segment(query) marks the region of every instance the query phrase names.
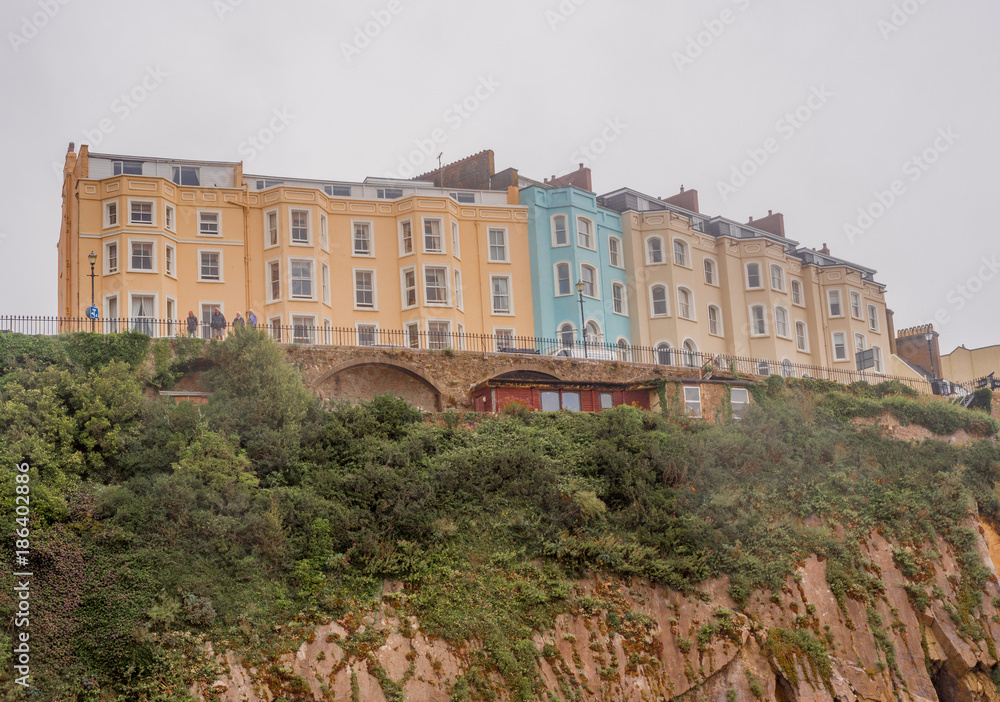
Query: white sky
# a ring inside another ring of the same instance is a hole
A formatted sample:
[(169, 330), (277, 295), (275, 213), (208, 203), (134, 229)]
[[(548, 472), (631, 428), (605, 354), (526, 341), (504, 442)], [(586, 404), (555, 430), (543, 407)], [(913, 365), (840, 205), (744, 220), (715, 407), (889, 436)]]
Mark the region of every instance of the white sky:
[[(899, 328), (938, 319), (942, 351), (1000, 343), (1000, 249), (992, 216), (1000, 159), (1000, 4), (987, 0), (700, 1), (590, 0), (477, 2), (453, 0), (380, 0), (357, 2), (234, 0), (5, 0), (0, 8), (1, 130), (8, 165), (0, 173), (0, 314), (55, 315), (60, 186), (51, 164), (61, 164), (69, 141), (89, 143), (94, 152), (245, 162), (246, 172), (342, 180), (392, 173), (438, 128), (445, 163), (491, 147), (499, 170), (512, 165), (533, 179), (563, 173), (587, 159), (598, 194), (626, 186), (657, 196), (673, 195), (681, 184), (699, 190), (702, 212), (740, 220), (783, 211), (787, 236), (816, 249), (826, 242), (836, 256), (878, 269)], [(891, 206), (851, 238), (844, 232), (895, 180), (898, 194)], [(276, 111), (286, 114), (282, 130), (254, 157), (246, 139), (269, 126)], [(374, 13), (392, 18), (362, 50), (344, 54)], [(768, 145), (773, 152), (746, 182), (732, 181), (733, 169)], [(923, 169), (906, 162), (933, 147), (940, 130), (951, 133)], [(487, 98), (464, 116), (451, 108), (476, 92)], [(692, 61), (678, 61), (698, 35), (706, 47)], [(608, 137), (588, 159), (579, 152), (603, 133)], [(779, 120), (799, 108), (810, 118), (804, 123)], [(144, 99), (129, 106), (120, 96), (133, 92)], [(722, 194), (719, 182), (736, 182), (736, 191)]]

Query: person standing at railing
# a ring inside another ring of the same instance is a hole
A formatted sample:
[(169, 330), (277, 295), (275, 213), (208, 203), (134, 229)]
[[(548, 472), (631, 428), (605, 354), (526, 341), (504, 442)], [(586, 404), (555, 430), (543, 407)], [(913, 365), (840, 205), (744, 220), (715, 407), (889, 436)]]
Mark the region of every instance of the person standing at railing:
[(211, 319), (210, 325), (213, 339), (222, 339), (224, 336), (224, 331), (227, 325), (227, 320), (218, 307), (215, 307)]
[(248, 323), (252, 329), (256, 329), (257, 323), (257, 317), (252, 309), (248, 309)]
[(197, 337), (198, 318), (194, 314), (193, 310), (189, 310), (189, 314), (186, 320), (186, 327), (188, 336), (193, 337)]
[(232, 322), (232, 324), (234, 331), (238, 328), (236, 327), (243, 328), (245, 325), (245, 321), (239, 312), (237, 312)]

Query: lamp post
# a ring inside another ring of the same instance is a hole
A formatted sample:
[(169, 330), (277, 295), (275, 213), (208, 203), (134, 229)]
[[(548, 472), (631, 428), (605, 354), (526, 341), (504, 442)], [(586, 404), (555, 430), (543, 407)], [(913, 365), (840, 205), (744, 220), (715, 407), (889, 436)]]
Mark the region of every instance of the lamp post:
[(931, 367), (931, 371), (932, 393), (933, 391), (933, 382), (936, 377), (936, 373), (934, 363), (932, 344), (933, 338), (933, 333), (928, 331), (925, 335), (928, 345), (929, 358)]
[(585, 286), (581, 279), (575, 286), (578, 292), (580, 306), (581, 320), (581, 337), (585, 358), (588, 358), (587, 345), (586, 338), (583, 293), (582, 295)]
[[(88, 257), (91, 271), (90, 273), (91, 281), (91, 307), (95, 307), (95, 266), (97, 259), (97, 254), (92, 250)], [(91, 319), (92, 332), (95, 331), (95, 319)]]

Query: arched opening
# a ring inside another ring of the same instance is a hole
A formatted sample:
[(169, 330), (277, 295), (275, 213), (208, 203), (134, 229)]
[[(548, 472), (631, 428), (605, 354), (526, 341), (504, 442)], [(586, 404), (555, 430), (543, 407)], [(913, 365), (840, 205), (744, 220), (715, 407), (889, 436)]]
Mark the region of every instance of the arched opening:
[(660, 365), (672, 365), (672, 348), (669, 342), (660, 342), (655, 348), (655, 353), (656, 363)]
[(695, 367), (699, 365), (698, 361), (699, 359), (698, 349), (694, 341), (690, 339), (688, 339), (683, 342), (683, 365), (690, 367)]
[(559, 332), (560, 344), (565, 348), (570, 348), (574, 345), (576, 333), (573, 325), (567, 322), (560, 326)]
[(389, 394), (404, 399), (422, 411), (432, 412), (441, 411), (441, 392), (436, 386), (415, 370), (389, 363), (357, 363), (340, 368), (336, 368), (318, 381), (314, 387), (315, 391), (322, 399), (334, 401), (344, 400), (357, 401), (365, 401), (382, 394)]

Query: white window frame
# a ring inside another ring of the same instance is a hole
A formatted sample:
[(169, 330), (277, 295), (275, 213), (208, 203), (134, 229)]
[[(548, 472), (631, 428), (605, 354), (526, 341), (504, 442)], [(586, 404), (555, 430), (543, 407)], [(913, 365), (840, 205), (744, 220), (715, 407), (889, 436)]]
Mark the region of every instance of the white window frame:
[[(754, 261), (749, 261), (744, 264), (745, 274), (745, 285), (747, 290), (760, 290), (764, 289), (761, 273), (761, 263)], [(758, 285), (754, 286), (750, 285), (750, 270), (751, 266), (757, 266), (757, 271)]]
[[(366, 347), (379, 345), (380, 337), (379, 322), (355, 321), (356, 342), (356, 346), (360, 347), (364, 346)], [(373, 328), (373, 343), (369, 345), (361, 343), (361, 332), (360, 327), (363, 326)]]
[[(129, 226), (150, 227), (157, 227), (157, 209), (155, 200), (143, 198), (132, 198), (127, 198), (128, 216), (127, 222)], [(132, 208), (133, 204), (148, 204), (150, 207), (150, 212), (151, 222), (138, 222), (133, 220), (133, 213)], [(119, 214), (119, 222), (122, 220)]]
[[(791, 317), (787, 308), (778, 304), (774, 309), (774, 318), (775, 336), (785, 339), (792, 339), (792, 324)], [(784, 335), (780, 332), (779, 323), (779, 311), (784, 314), (785, 331)]]
[[(199, 248), (197, 251), (198, 259), (197, 281), (201, 283), (224, 283), (223, 251), (220, 249), (203, 249)], [(219, 275), (218, 279), (203, 277), (203, 254), (217, 254), (218, 258), (218, 267)]]
[[(831, 340), (832, 346), (831, 346), (834, 362), (846, 362), (850, 360), (850, 355), (848, 352), (846, 333), (842, 331), (838, 331), (834, 332), (831, 332)], [(838, 336), (842, 338), (842, 344), (844, 351), (844, 355), (842, 358), (837, 356), (837, 338)]]
[[(678, 318), (684, 319), (692, 321), (697, 321), (696, 314), (696, 305), (694, 292), (688, 286), (678, 286), (677, 294), (678, 310)], [(689, 297), (689, 302), (688, 309), (689, 315), (685, 315), (682, 313), (681, 292), (686, 292)]]
[[(108, 276), (116, 274), (121, 272), (122, 255), (120, 241), (117, 237), (103, 242), (103, 262), (102, 260), (103, 275)], [(108, 250), (113, 244), (116, 248), (116, 252), (115, 256), (116, 264), (113, 270), (110, 267), (110, 255)]]
[[(352, 257), (375, 258), (374, 229), (374, 223), (369, 220), (351, 220), (351, 245)], [(357, 227), (360, 225), (367, 228), (367, 233), (368, 253), (359, 253), (356, 247), (357, 239), (356, 240)]]
[[(125, 315), (122, 315), (120, 309), (119, 314), (129, 320), (126, 324), (128, 329), (134, 329), (134, 319), (148, 319), (154, 332), (151, 336), (155, 336), (158, 330), (155, 321), (159, 319), (159, 309), (160, 293), (157, 291), (128, 291), (127, 295), (128, 303), (128, 307)], [(153, 297), (153, 310), (151, 315), (146, 317), (140, 318), (134, 317), (132, 311), (134, 306), (133, 301), (135, 296), (149, 297)]]
[[(414, 255), (416, 251), (413, 236), (413, 219), (403, 219), (398, 224), (398, 233), (399, 255), (400, 258)], [(405, 239), (404, 234), (404, 229), (408, 224), (410, 231), (409, 242), (410, 240), (410, 249), (407, 253), (404, 248), (404, 243)]]
[(450, 345), (442, 346), (441, 349), (434, 349), (431, 345), (431, 331), (430, 326), (432, 323), (439, 324), (447, 324), (447, 331), (445, 333), (453, 344), (454, 340), (453, 323), (452, 319), (440, 318), (429, 318), (425, 320), (425, 330), (426, 334), (425, 338), (427, 343), (427, 348), (434, 350), (442, 350), (445, 348), (454, 348), (454, 345)]
[(507, 332), (506, 336), (509, 336), (510, 345), (513, 346), (516, 344), (516, 329), (512, 327), (498, 327), (494, 326), (492, 329), (492, 336), (495, 349), (498, 353), (501, 346), (499, 342), (499, 337), (501, 332)]
[(683, 397), (685, 410), (685, 414), (694, 418), (702, 418), (702, 405), (701, 390), (700, 386), (688, 386), (683, 386)]
[(805, 300), (802, 282), (796, 279), (792, 279), (790, 282), (790, 291), (793, 305), (801, 307), (805, 307)]
[[(287, 277), (289, 293), (289, 300), (314, 301), (318, 300), (316, 280), (317, 267), (315, 258), (311, 257), (288, 257)], [(295, 279), (293, 275), (293, 263), (306, 262), (310, 264), (310, 282), (311, 294), (309, 297), (303, 296), (297, 296), (293, 294)]]
[(323, 303), (328, 306), (332, 306), (331, 297), (331, 274), (329, 264), (325, 262), (321, 262), (320, 270), (321, 274), (321, 291)]
[[(264, 218), (264, 248), (268, 249), (280, 246), (280, 215), (279, 211), (276, 207), (275, 209), (265, 210), (263, 214)], [(274, 236), (273, 241), (271, 236), (272, 232), (270, 225), (272, 214), (274, 218)]]
[[(625, 269), (624, 254), (624, 247), (622, 238), (614, 235), (608, 237), (609, 265), (614, 268)], [(614, 263), (616, 259), (619, 263)]]
[(874, 372), (882, 374), (884, 371), (882, 352), (880, 345), (874, 345), (870, 347), (874, 354), (875, 365), (873, 368)]
[[(660, 236), (650, 236), (645, 239), (644, 245), (646, 261), (647, 265), (662, 265), (666, 264), (666, 257), (664, 247), (664, 239)], [(655, 242), (659, 244), (659, 250), (660, 260), (658, 261), (654, 260), (652, 244)]]
[[(451, 267), (446, 264), (428, 264), (426, 263), (422, 265), (422, 275), (420, 283), (423, 289), (423, 306), (440, 308), (451, 307), (452, 294), (451, 287)], [(430, 301), (427, 295), (427, 269), (444, 269), (445, 302)]]
[[(649, 286), (650, 318), (666, 318), (671, 316), (671, 309), (669, 297), (669, 287), (663, 283), (654, 283)], [(654, 291), (658, 288), (662, 288), (664, 293), (664, 300), (666, 309), (665, 313), (657, 313), (655, 310), (656, 301), (654, 295)]]
[(849, 296), (851, 315), (852, 319), (863, 320), (864, 311), (864, 305), (862, 299), (861, 293), (853, 290), (849, 290)]
[[(312, 210), (309, 208), (295, 207), (289, 207), (288, 212), (289, 245), (300, 247), (312, 247), (312, 228), (311, 224), (312, 216)], [(294, 238), (294, 227), (295, 213), (300, 213), (303, 212), (306, 214), (306, 241), (296, 241)]]
[[(794, 324), (796, 347), (798, 351), (809, 353), (809, 343), (808, 324), (803, 320), (796, 320)], [(803, 332), (800, 346), (799, 329), (800, 324)]]
[[(361, 267), (353, 267), (352, 273), (353, 309), (360, 311), (375, 311), (379, 310), (378, 299), (377, 271), (375, 268)], [(358, 300), (358, 281), (357, 277), (358, 273), (371, 273), (372, 299), (372, 306), (359, 305)]]
[[(703, 269), (705, 284), (714, 287), (720, 287), (717, 261), (711, 257), (703, 257)], [(711, 270), (712, 281), (708, 281), (709, 267)]]
[(420, 326), (418, 321), (404, 323), (404, 333), (405, 345), (410, 348), (414, 348), (419, 349), (421, 340), (420, 337)]
[[(827, 313), (830, 318), (844, 318), (845, 316), (843, 297), (840, 289), (829, 289), (827, 292)], [(833, 314), (833, 297), (837, 296), (837, 305), (839, 308), (839, 314)]]
[(742, 387), (738, 388), (734, 387), (730, 389), (730, 406), (732, 410), (732, 415), (733, 419), (739, 420), (743, 418), (750, 405), (750, 394), (748, 389)]
[[(317, 315), (311, 314), (292, 313), (290, 316), (290, 325), (291, 343), (303, 343), (311, 345), (315, 345), (317, 341), (316, 334), (318, 327)], [(307, 338), (307, 340), (303, 341), (295, 336), (296, 319), (305, 320), (311, 320), (308, 324), (302, 325), (305, 329), (310, 330), (311, 338)]]
[[(415, 266), (409, 266), (400, 270), (401, 300), (401, 305), (403, 310), (407, 310), (419, 307), (420, 297), (419, 291), (420, 283)], [(414, 301), (411, 305), (407, 300), (407, 293), (409, 289), (407, 286), (406, 279), (407, 274), (413, 275), (413, 297)]]
[[(266, 319), (266, 331), (275, 342), (280, 343), (285, 343), (282, 334), (283, 334), (282, 323), (282, 314), (268, 316)], [(277, 334), (273, 331), (277, 326)]]
[(876, 333), (880, 333), (878, 306), (871, 304), (867, 305), (868, 322), (869, 330)]
[[(447, 248), (445, 244), (444, 229), (444, 220), (440, 217), (426, 217), (421, 217), (421, 250), (424, 254), (433, 255), (447, 255)], [(437, 222), (438, 226), (438, 238), (440, 242), (440, 250), (426, 249), (427, 240), (427, 234), (426, 232), (427, 224), (432, 222)]]
[[(490, 274), (489, 278), (490, 288), (489, 288), (491, 316), (514, 316), (514, 306), (512, 278), (509, 274)], [(508, 309), (505, 311), (497, 311), (495, 304), (495, 299), (494, 282), (497, 280), (505, 280), (507, 284)]]
[[(571, 237), (569, 229), (569, 215), (558, 213), (551, 216), (550, 223), (552, 246), (554, 248), (568, 246), (571, 244)], [(564, 219), (564, 225), (565, 243), (558, 243), (556, 221), (560, 217)]]
[[(222, 214), (221, 210), (203, 209), (197, 209), (197, 236), (204, 237), (221, 238), (223, 234)], [(213, 233), (205, 233), (202, 228), (203, 224), (202, 219), (203, 215), (216, 215), (217, 232)]]
[[(594, 264), (581, 262), (579, 268), (579, 281), (584, 282), (584, 288), (583, 297), (590, 299), (599, 300), (601, 299), (600, 292), (601, 291), (600, 284), (599, 270)], [(593, 295), (588, 295), (586, 292), (586, 282), (584, 279), (583, 272), (584, 268), (588, 268), (593, 271), (594, 275), (593, 282)]]
[(464, 311), (464, 293), (462, 277), (462, 271), (455, 267), (454, 274), (454, 295), (456, 308), (460, 311)]
[[(675, 265), (690, 269), (692, 268), (692, 264), (691, 247), (687, 241), (680, 237), (673, 237), (672, 242), (671, 259)], [(676, 247), (678, 243), (682, 245), (682, 261), (677, 261), (678, 253)]]
[[(165, 275), (175, 279), (177, 278), (177, 247), (173, 244), (169, 243), (165, 243), (165, 252), (164, 261)], [(171, 267), (171, 260), (173, 265)], [(173, 256), (170, 255), (172, 252)]]
[[(165, 296), (165, 303), (164, 318), (167, 322), (166, 329), (169, 336), (173, 336), (179, 329), (178, 309), (176, 297), (170, 296)], [(173, 314), (171, 314), (171, 306), (173, 309)]]
[(176, 233), (176, 209), (174, 205), (165, 202), (164, 213), (164, 228), (168, 231)]
[[(612, 292), (612, 311), (613, 313), (621, 316), (628, 317), (628, 303), (626, 286), (622, 283), (617, 281), (613, 281), (611, 286)], [(616, 303), (620, 300), (621, 311), (615, 309)], [(616, 300), (615, 291), (620, 291), (619, 300)]]
[[(489, 263), (499, 263), (506, 264), (510, 262), (509, 247), (509, 236), (507, 227), (493, 226), (487, 226), (487, 250)], [(494, 246), (492, 242), (491, 237), (494, 232), (498, 232), (502, 233), (503, 241), (502, 246), (503, 258), (498, 259), (493, 257), (493, 252)]]
[[(721, 308), (717, 305), (713, 304), (708, 304), (708, 312), (709, 334), (718, 337), (724, 337), (724, 328)], [(713, 321), (712, 314), (713, 309), (716, 311), (715, 320), (716, 331), (712, 330)]]
[(329, 229), (328, 218), (325, 213), (321, 213), (320, 218), (320, 246), (321, 250), (328, 253), (329, 251)]
[[(597, 236), (596, 225), (593, 219), (581, 216), (576, 216), (577, 242), (578, 247), (586, 250), (597, 251)], [(581, 232), (580, 223), (585, 221), (589, 226), (589, 235), (591, 239), (591, 245), (589, 246), (584, 245), (581, 241)]]
[[(113, 333), (119, 331), (119, 323), (116, 321), (122, 318), (119, 292), (103, 294), (103, 317), (108, 320), (105, 324), (105, 333)], [(110, 303), (114, 299), (117, 309), (117, 314), (112, 315), (110, 311)]]
[[(786, 278), (784, 269), (778, 264), (774, 263), (769, 264), (769, 275), (771, 290), (779, 292), (786, 292)], [(775, 273), (777, 272), (779, 285), (775, 287)]]
[(451, 222), (452, 234), (452, 254), (456, 259), (461, 260), (460, 224), (454, 220)]
[[(118, 198), (104, 203), (103, 210), (103, 229), (113, 228), (121, 227), (121, 213)], [(115, 221), (111, 222), (111, 212), (114, 208), (115, 217)]]
[[(265, 268), (266, 298), (268, 303), (283, 301), (282, 291), (281, 258), (275, 258), (264, 261)], [(272, 297), (274, 281), (272, 274), (274, 268), (274, 264), (277, 264), (278, 280), (278, 296)], [(271, 322), (269, 317), (268, 322)]]
[[(553, 264), (554, 284), (554, 291), (555, 297), (564, 297), (573, 295), (572, 264), (568, 261), (559, 261)], [(559, 289), (559, 266), (566, 266), (567, 278), (569, 285), (569, 292), (565, 293), (561, 293)]]
[[(869, 348), (866, 334), (856, 332), (854, 335), (854, 341), (855, 355), (865, 351)], [(860, 340), (860, 349), (858, 343)]]
[(322, 344), (328, 346), (333, 345), (333, 333), (332, 335), (333, 327), (332, 321), (330, 318), (323, 316), (323, 339)]
[[(770, 335), (769, 328), (769, 321), (767, 317), (767, 305), (760, 303), (748, 306), (749, 316), (749, 320), (750, 334), (751, 338), (762, 338)], [(763, 314), (763, 332), (758, 331), (756, 324), (757, 320), (753, 311), (758, 308), (762, 310)]]
[[(126, 271), (130, 273), (158, 273), (158, 248), (156, 239), (134, 238), (128, 238), (128, 255)], [(133, 244), (138, 243), (149, 244), (151, 249), (151, 269), (137, 269), (132, 267), (132, 258)]]

